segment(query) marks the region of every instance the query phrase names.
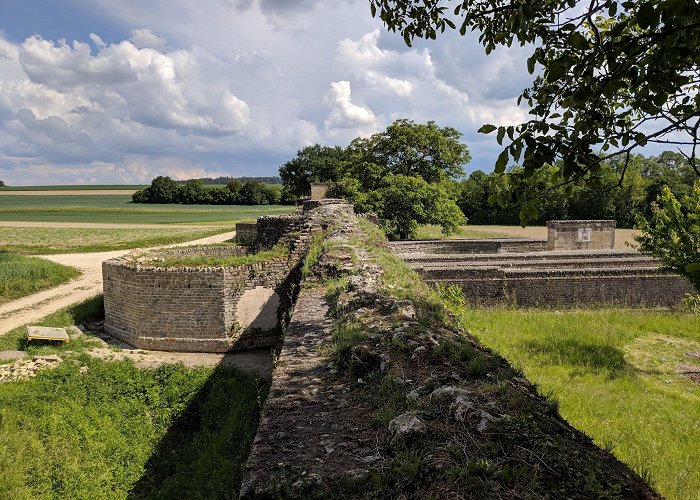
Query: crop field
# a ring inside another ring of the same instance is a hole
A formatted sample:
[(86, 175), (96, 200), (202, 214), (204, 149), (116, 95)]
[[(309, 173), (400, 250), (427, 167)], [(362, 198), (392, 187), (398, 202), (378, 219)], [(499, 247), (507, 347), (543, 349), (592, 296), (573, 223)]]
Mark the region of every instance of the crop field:
[(0, 221), (32, 221), (55, 222), (170, 224), (196, 224), (229, 225), (246, 220), (253, 220), (262, 215), (291, 213), (295, 207), (272, 205), (250, 206), (239, 205), (225, 206), (203, 205), (148, 205), (131, 203), (131, 197), (126, 195), (92, 195), (52, 196), (0, 196)]
[(0, 304), (2, 304), (39, 291), (59, 285), (75, 277), (79, 274), (75, 269), (39, 258), (3, 253), (0, 248)]
[(92, 252), (150, 247), (189, 241), (206, 237), (232, 230), (232, 227), (170, 227), (166, 226), (153, 228), (102, 228), (4, 227), (0, 221), (0, 252), (10, 252), (22, 254), (43, 255), (62, 253)]
[(591, 436), (598, 445), (609, 450), (655, 486), (666, 498), (678, 500), (696, 498), (700, 488), (700, 477), (697, 466), (700, 455), (700, 315), (677, 312), (610, 309), (561, 311), (497, 309), (475, 309), (461, 305), (456, 307), (461, 323), (484, 344), (504, 356), (513, 366), (520, 367), (528, 378), (539, 386), (540, 391), (558, 402), (561, 414), (573, 425)]
[(139, 190), (148, 187), (148, 185), (131, 184), (133, 185), (62, 185), (40, 186), (10, 186), (0, 187), (0, 191), (80, 191), (103, 190)]

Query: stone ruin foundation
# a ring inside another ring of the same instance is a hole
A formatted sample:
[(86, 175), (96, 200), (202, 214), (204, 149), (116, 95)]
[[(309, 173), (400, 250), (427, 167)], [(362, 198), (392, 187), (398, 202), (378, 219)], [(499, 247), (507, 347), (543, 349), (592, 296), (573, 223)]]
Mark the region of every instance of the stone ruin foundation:
[(613, 249), (615, 245), (615, 235), (616, 221), (612, 220), (558, 220), (556, 221), (547, 221), (548, 238), (547, 241), (547, 250), (582, 250)]
[[(145, 253), (135, 253), (103, 262), (105, 329), (107, 333), (138, 348), (171, 351), (200, 352), (224, 352), (233, 350), (274, 346), (279, 342), (283, 317), (290, 309), (298, 281), (298, 274), (314, 232), (323, 230), (323, 205), (339, 204), (340, 200), (324, 200), (306, 203), (291, 215), (260, 217), (254, 227), (247, 226), (239, 235), (249, 246), (208, 246), (177, 248)], [(268, 249), (278, 244), (286, 246), (290, 254), (262, 262), (233, 266), (162, 267), (153, 264), (159, 259), (180, 255), (204, 257), (240, 256)]]
[(693, 285), (684, 277), (661, 270), (662, 262), (632, 249), (614, 250), (614, 221), (549, 221), (548, 226), (548, 239), (468, 239), (391, 242), (392, 250), (403, 258), (427, 283), (459, 286), (470, 303), (484, 306), (511, 305), (530, 307), (581, 307), (604, 306), (643, 307), (677, 307), (685, 294), (695, 292)]

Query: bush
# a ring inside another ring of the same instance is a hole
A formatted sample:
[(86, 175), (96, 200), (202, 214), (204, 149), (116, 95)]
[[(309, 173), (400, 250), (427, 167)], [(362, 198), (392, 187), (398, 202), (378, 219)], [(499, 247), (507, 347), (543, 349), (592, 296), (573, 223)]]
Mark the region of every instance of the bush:
[(635, 237), (642, 251), (660, 258), (664, 261), (666, 268), (687, 277), (695, 285), (696, 289), (700, 289), (700, 181), (697, 181), (690, 193), (679, 201), (674, 195), (668, 186), (663, 187), (661, 194), (652, 206), (652, 214), (648, 219), (642, 216), (638, 217), (638, 226), (642, 234)]

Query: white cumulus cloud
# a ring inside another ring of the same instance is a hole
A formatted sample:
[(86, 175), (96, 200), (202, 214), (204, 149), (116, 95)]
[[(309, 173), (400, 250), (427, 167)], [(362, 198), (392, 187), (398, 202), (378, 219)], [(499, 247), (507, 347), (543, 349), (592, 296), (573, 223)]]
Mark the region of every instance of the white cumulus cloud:
[(329, 91), (323, 100), (332, 108), (324, 121), (326, 134), (330, 137), (347, 136), (365, 136), (377, 131), (379, 127), (379, 123), (372, 110), (364, 106), (359, 105), (352, 103), (351, 88), (350, 82), (346, 81), (332, 82)]

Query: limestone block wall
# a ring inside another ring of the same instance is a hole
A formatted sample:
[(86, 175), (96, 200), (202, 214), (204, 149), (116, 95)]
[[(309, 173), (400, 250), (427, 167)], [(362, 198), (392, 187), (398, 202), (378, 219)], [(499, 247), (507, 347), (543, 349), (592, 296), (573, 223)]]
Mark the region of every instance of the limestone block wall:
[(289, 215), (265, 216), (257, 218), (256, 229), (256, 236), (254, 245), (260, 249), (269, 249), (276, 245), (284, 235), (296, 231), (303, 222), (303, 216), (299, 214), (293, 214)]
[(631, 307), (676, 307), (687, 292), (694, 291), (691, 283), (679, 276), (648, 268), (604, 269), (514, 271), (505, 271), (505, 297), (521, 306), (575, 307), (597, 305), (615, 305)]
[(564, 252), (552, 253), (547, 259), (548, 252), (529, 254), (480, 255), (470, 261), (455, 261), (415, 260), (408, 262), (426, 282), (461, 286), (466, 299), (471, 303), (481, 305), (511, 304), (528, 307), (582, 307), (616, 305), (631, 307), (677, 307), (685, 294), (694, 292), (694, 286), (683, 277), (660, 270), (660, 261), (631, 251), (591, 252)]
[(320, 200), (326, 198), (327, 193), (333, 184), (327, 183), (311, 183), (311, 200)]
[(393, 251), (400, 254), (422, 253), (429, 254), (477, 254), (510, 253), (530, 252), (543, 251), (547, 249), (547, 241), (542, 239), (533, 239), (525, 238), (519, 239), (499, 238), (491, 239), (457, 239), (410, 241), (401, 241), (391, 242), (390, 245)]
[(610, 249), (614, 248), (615, 240), (615, 232), (616, 222), (613, 220), (570, 220), (566, 221), (547, 221), (548, 236), (547, 245), (547, 250), (573, 250)]
[(256, 240), (257, 236), (257, 223), (236, 223), (235, 227), (236, 233), (235, 238), (238, 243), (244, 245), (250, 245)]
[[(113, 259), (103, 262), (105, 317), (105, 329), (108, 333), (137, 347), (150, 349), (188, 351), (220, 352), (235, 349), (273, 345), (278, 338), (277, 322), (279, 309), (290, 304), (291, 274), (297, 263), (283, 256), (269, 261), (233, 267), (155, 267), (144, 261), (169, 255), (241, 255), (245, 248), (229, 247), (199, 247), (169, 250), (135, 257)], [(254, 299), (244, 302), (245, 309), (238, 306), (248, 296)], [(241, 322), (243, 317), (251, 320)]]
[[(105, 317), (105, 329), (109, 334), (139, 348), (163, 350), (205, 352), (222, 352), (234, 349), (273, 346), (279, 341), (280, 319), (288, 313), (297, 287), (299, 270), (315, 234), (327, 227), (340, 215), (350, 217), (353, 213), (351, 205), (338, 200), (321, 200), (304, 207), (296, 214), (259, 218), (255, 230), (256, 236), (250, 247), (224, 246), (188, 247), (136, 254), (103, 262)], [(223, 267), (156, 267), (152, 261), (174, 255), (212, 256), (243, 255), (250, 251), (272, 247), (279, 243), (290, 249), (288, 255), (253, 264)]]

